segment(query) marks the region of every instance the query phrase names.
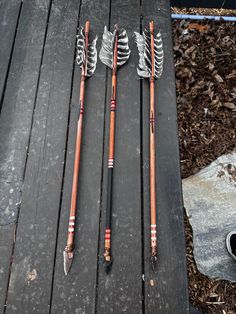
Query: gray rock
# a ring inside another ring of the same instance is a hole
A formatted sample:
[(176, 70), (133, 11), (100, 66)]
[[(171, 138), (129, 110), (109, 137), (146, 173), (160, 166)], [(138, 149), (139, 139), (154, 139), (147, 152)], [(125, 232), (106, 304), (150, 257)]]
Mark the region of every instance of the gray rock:
[(225, 245), (225, 237), (231, 231), (236, 230), (236, 152), (220, 157), (207, 167), (195, 175), (183, 180), (183, 190), (184, 204), (191, 224), (193, 229), (194, 255), (199, 271), (208, 276), (232, 281), (236, 281), (236, 263), (229, 255)]

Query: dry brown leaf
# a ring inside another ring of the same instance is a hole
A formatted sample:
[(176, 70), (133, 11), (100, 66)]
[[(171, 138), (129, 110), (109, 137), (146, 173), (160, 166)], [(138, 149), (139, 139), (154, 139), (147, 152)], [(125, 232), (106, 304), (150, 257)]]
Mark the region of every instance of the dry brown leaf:
[(236, 77), (236, 70), (233, 70), (230, 74), (226, 75), (226, 79), (228, 79)]
[(219, 74), (215, 74), (215, 78), (219, 83), (223, 83), (224, 81), (220, 75)]
[(188, 25), (188, 29), (195, 29), (201, 32), (206, 31), (211, 27), (208, 25), (204, 25), (196, 23), (191, 23)]
[(233, 110), (236, 109), (236, 105), (234, 103), (226, 102), (222, 104), (224, 105), (224, 106), (228, 108)]
[(210, 63), (209, 63), (208, 67), (211, 72), (214, 68), (215, 67), (214, 64)]

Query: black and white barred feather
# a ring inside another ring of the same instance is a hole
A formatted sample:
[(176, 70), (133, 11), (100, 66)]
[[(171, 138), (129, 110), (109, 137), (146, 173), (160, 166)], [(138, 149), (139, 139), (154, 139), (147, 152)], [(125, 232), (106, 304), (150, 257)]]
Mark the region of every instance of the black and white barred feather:
[[(152, 68), (151, 45), (151, 34), (149, 30), (145, 30), (142, 35), (136, 32), (135, 31), (136, 41), (139, 53), (139, 64), (137, 70), (138, 75), (145, 78), (150, 78), (152, 74)], [(154, 59), (155, 64), (154, 69), (155, 67), (154, 75), (155, 79), (160, 78), (161, 75), (163, 70), (163, 58), (164, 56), (162, 39), (161, 34), (159, 31), (156, 36), (155, 38), (154, 36), (154, 49), (155, 61)]]
[(116, 32), (118, 32), (118, 43), (117, 62), (117, 66), (119, 67), (126, 63), (129, 58), (131, 51), (128, 44), (128, 38), (126, 30), (122, 29), (114, 30), (113, 33), (109, 31), (108, 30), (106, 26), (105, 25), (103, 35), (102, 46), (99, 55), (101, 61), (106, 65), (112, 69), (113, 67), (114, 52), (114, 48)]
[[(92, 76), (95, 71), (96, 67), (97, 59), (97, 50), (96, 48), (97, 36), (90, 42), (89, 42), (87, 51), (85, 54), (85, 37), (83, 32), (83, 28), (81, 26), (80, 31), (78, 36), (77, 34), (77, 51), (76, 60), (78, 65), (82, 68), (82, 66), (85, 65), (85, 61), (86, 63), (86, 71), (85, 76), (88, 77)], [(85, 57), (86, 55), (87, 62), (86, 62)]]

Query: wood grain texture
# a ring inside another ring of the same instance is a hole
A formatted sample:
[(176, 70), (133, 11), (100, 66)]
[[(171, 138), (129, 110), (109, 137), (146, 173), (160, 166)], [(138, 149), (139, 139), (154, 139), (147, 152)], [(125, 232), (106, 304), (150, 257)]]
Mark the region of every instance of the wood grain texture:
[(115, 154), (113, 186), (112, 247), (113, 263), (111, 271), (108, 275), (105, 272), (102, 264), (103, 240), (103, 232), (105, 225), (106, 193), (107, 177), (109, 118), (109, 111), (111, 92), (111, 72), (109, 69), (109, 77), (107, 87), (107, 99), (104, 165), (104, 173), (102, 201), (101, 238), (100, 253), (101, 261), (99, 265), (98, 288), (97, 313), (142, 313), (142, 286), (141, 231), (141, 198), (140, 153), (140, 84), (136, 72), (136, 62), (138, 55), (135, 45), (135, 43), (132, 39), (134, 29), (139, 29), (139, 1), (135, 0), (128, 1), (112, 0), (111, 7), (110, 27), (112, 31), (117, 22), (119, 26), (125, 28), (129, 37), (129, 45), (132, 52), (127, 63), (118, 70), (117, 77), (117, 102), (116, 111)]
[(148, 151), (149, 143), (149, 84), (148, 80), (143, 80), (143, 189), (144, 231), (144, 243), (145, 247), (144, 251), (145, 275), (145, 313), (158, 313), (167, 314), (171, 313), (180, 314), (189, 313), (187, 274), (186, 264), (182, 198), (179, 159), (178, 136), (175, 90), (175, 83), (172, 47), (172, 40), (170, 17), (170, 11), (169, 2), (162, 0), (156, 1), (152, 0), (150, 1), (143, 1), (142, 8), (143, 19), (142, 23), (143, 27), (147, 27), (150, 20), (154, 20), (156, 32), (161, 29), (164, 48), (164, 68), (162, 76), (155, 84), (156, 131), (156, 165), (157, 169), (156, 180), (157, 206), (157, 240), (158, 246), (157, 267), (155, 272), (152, 271), (150, 263), (150, 252), (149, 231), (150, 225), (149, 202), (149, 156)]
[[(15, 222), (17, 217), (20, 200), (27, 154), (27, 147), (31, 131), (31, 125), (40, 67), (47, 21), (48, 7), (45, 2), (44, 8), (37, 6), (37, 1), (31, 0), (25, 0), (22, 6), (21, 15), (15, 40), (6, 88), (0, 118), (0, 209), (1, 238), (5, 243), (1, 242), (0, 249), (1, 272), (0, 289), (0, 307), (2, 312), (7, 289), (9, 271), (13, 244), (13, 233), (15, 229)], [(5, 13), (1, 20), (0, 29), (0, 35), (6, 32), (8, 40), (13, 40), (17, 16), (19, 8), (19, 2), (11, 1), (1, 1), (1, 10), (0, 15)], [(5, 54), (7, 49), (10, 55), (10, 42), (3, 40), (0, 50), (6, 51), (1, 55), (0, 63), (8, 58)], [(1, 69), (1, 79), (6, 71), (6, 64)], [(6, 21), (8, 31), (6, 31), (5, 23)], [(7, 37), (1, 36), (1, 39)], [(37, 34), (34, 30), (37, 29)]]
[(0, 3), (0, 36), (1, 40), (0, 51), (0, 105), (0, 112), (1, 110), (1, 103), (7, 78), (8, 72), (9, 67), (11, 59), (12, 51), (14, 44), (15, 36), (17, 28), (19, 13), (20, 15), (21, 4), (21, 0), (2, 0)]
[(6, 294), (8, 282), (9, 273), (9, 269), (11, 261), (12, 251), (12, 246), (14, 241), (15, 225), (9, 225), (5, 226), (0, 226), (0, 314), (4, 313), (4, 309)]
[(6, 89), (0, 119), (0, 183), (1, 187), (0, 194), (0, 224), (14, 222), (16, 218), (18, 205), (20, 201), (20, 195), (21, 191), (28, 144), (31, 130), (31, 125), (40, 67), (46, 27), (49, 1), (45, 1), (43, 6), (39, 6), (36, 0), (31, 1), (26, 0), (23, 5), (16, 38)]
[[(65, 153), (72, 75), (75, 41), (78, 13), (78, 3), (73, 0), (54, 0), (52, 4), (46, 41), (36, 102), (28, 157), (16, 239), (12, 269), (10, 279), (7, 302), (7, 313), (49, 313), (51, 290), (57, 231)], [(40, 12), (40, 5), (44, 11), (49, 3), (43, 2), (37, 2), (37, 11)]]
[[(47, 29), (47, 23), (51, 0), (24, 0), (20, 17), (0, 119), (0, 224), (6, 224), (0, 230), (0, 313), (3, 313), (12, 253), (14, 253), (7, 299), (6, 313), (116, 313), (168, 313), (183, 314), (189, 312), (180, 173), (179, 166), (174, 70), (171, 36), (170, 9), (166, 0), (144, 0), (140, 11), (140, 0), (67, 0), (53, 0)], [(81, 26), (89, 19), (91, 23), (91, 35), (99, 34), (97, 47), (99, 51), (104, 25), (111, 25), (111, 30), (116, 23), (127, 30), (131, 51), (130, 60), (118, 71), (116, 116), (113, 215), (112, 219), (113, 231), (112, 240), (114, 263), (110, 274), (106, 275), (102, 264), (103, 258), (107, 176), (109, 119), (111, 88), (111, 73), (99, 60), (94, 76), (86, 82), (82, 145), (77, 207), (78, 211), (75, 232), (75, 256), (69, 276), (64, 276), (63, 265), (63, 251), (66, 244), (73, 173), (74, 154), (79, 103), (80, 68), (74, 65), (74, 57), (78, 17)], [(136, 70), (138, 62), (138, 52), (133, 37), (133, 31), (140, 31), (140, 13), (146, 28), (152, 18), (157, 29), (161, 28), (164, 44), (164, 72), (162, 78), (155, 83), (157, 182), (158, 260), (156, 273), (150, 269), (149, 148), (149, 82), (145, 79), (141, 85)], [(15, 220), (20, 206), (20, 212), (15, 244)], [(9, 30), (13, 34), (15, 19)], [(22, 185), (24, 180), (24, 188), (21, 202)], [(0, 6), (7, 0), (0, 0)]]
[[(77, 219), (75, 227), (75, 254), (70, 272), (67, 277), (64, 275), (63, 266), (63, 252), (65, 245), (69, 215), (75, 144), (77, 118), (78, 116), (80, 71), (79, 66), (75, 66), (74, 80), (71, 107), (66, 163), (61, 211), (56, 258), (52, 304), (52, 313), (95, 313), (95, 307), (97, 276), (98, 241), (99, 233), (100, 213), (101, 199), (100, 201), (102, 171), (103, 149), (104, 111), (106, 92), (106, 70), (102, 63), (98, 61), (96, 70), (93, 76), (86, 81), (82, 146), (79, 182), (78, 187), (77, 214)], [(90, 23), (90, 36), (99, 35), (97, 45), (99, 49), (101, 45), (101, 36), (104, 26), (108, 24), (109, 20), (109, 1), (100, 0), (96, 1), (87, 0), (82, 2), (79, 21), (80, 25), (84, 25), (85, 21), (89, 19)]]
[[(21, 8), (21, 0), (2, 0), (0, 3), (0, 36), (1, 40), (0, 51), (0, 113), (1, 111), (2, 104), (1, 104), (5, 90), (8, 73), (11, 60), (12, 52), (14, 45), (16, 32), (18, 21), (19, 16)], [(8, 281), (9, 269), (11, 261), (12, 248), (14, 237), (15, 225), (10, 225), (4, 226), (5, 222), (2, 221), (3, 224), (0, 227), (0, 293), (0, 313), (2, 313), (4, 309), (4, 305), (6, 294)], [(0, 213), (4, 209), (0, 208)]]

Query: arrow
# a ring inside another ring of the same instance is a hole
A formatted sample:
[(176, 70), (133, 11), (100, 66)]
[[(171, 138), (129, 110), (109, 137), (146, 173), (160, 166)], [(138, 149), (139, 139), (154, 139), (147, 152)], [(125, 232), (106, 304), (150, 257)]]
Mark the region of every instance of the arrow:
[(109, 67), (112, 71), (112, 85), (110, 107), (110, 126), (109, 135), (108, 170), (107, 193), (106, 216), (105, 240), (103, 258), (104, 256), (104, 264), (107, 274), (110, 270), (112, 265), (111, 242), (111, 233), (112, 229), (111, 225), (112, 219), (112, 201), (113, 179), (114, 156), (115, 142), (115, 122), (116, 100), (117, 78), (117, 71), (119, 67), (126, 63), (129, 58), (131, 52), (128, 45), (128, 38), (126, 30), (117, 28), (119, 27), (116, 24), (113, 33), (109, 32), (105, 25), (103, 36), (102, 45), (99, 56), (102, 62)]
[(69, 224), (68, 231), (67, 244), (63, 253), (64, 261), (64, 269), (65, 275), (67, 275), (71, 267), (74, 255), (74, 230), (76, 215), (77, 197), (78, 181), (80, 161), (81, 148), (82, 136), (82, 130), (84, 110), (84, 106), (85, 84), (86, 79), (92, 76), (95, 71), (96, 67), (97, 59), (97, 53), (96, 46), (97, 36), (90, 43), (89, 38), (90, 22), (86, 21), (84, 31), (82, 27), (78, 36), (77, 37), (77, 53), (76, 60), (81, 69), (80, 90), (80, 96), (79, 111), (77, 127), (76, 145), (75, 150), (74, 168), (72, 188), (71, 201)]
[(150, 117), (149, 115), (150, 123), (150, 210), (151, 214), (150, 229), (151, 255), (151, 265), (153, 270), (155, 269), (155, 265), (157, 260), (157, 239), (156, 216), (156, 169), (155, 146), (155, 79), (160, 78), (163, 70), (163, 47), (161, 34), (162, 33), (158, 32), (155, 38), (154, 33), (154, 23), (152, 20), (149, 24), (149, 30), (145, 30), (142, 35), (136, 32), (135, 31), (136, 41), (139, 53), (139, 64), (137, 69), (138, 75), (144, 78), (148, 78), (150, 82)]

